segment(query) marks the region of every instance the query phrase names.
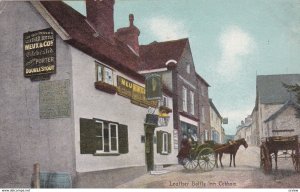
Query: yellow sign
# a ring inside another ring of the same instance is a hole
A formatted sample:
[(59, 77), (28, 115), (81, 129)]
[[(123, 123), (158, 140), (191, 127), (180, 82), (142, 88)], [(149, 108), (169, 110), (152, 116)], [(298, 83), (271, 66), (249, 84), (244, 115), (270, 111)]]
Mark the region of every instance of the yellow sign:
[(120, 76), (117, 76), (117, 91), (119, 95), (126, 97), (130, 99), (131, 99), (132, 103), (143, 107), (156, 107), (158, 103), (157, 101), (149, 101), (146, 99), (145, 88), (139, 85), (134, 83), (131, 81), (124, 78)]

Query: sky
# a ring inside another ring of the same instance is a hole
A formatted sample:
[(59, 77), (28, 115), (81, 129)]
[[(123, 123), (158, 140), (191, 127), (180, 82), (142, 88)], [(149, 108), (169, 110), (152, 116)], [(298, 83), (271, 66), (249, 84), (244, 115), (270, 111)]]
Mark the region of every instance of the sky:
[[(283, 74), (300, 74), (300, 0), (294, 0), (196, 0), (116, 0), (114, 10), (115, 30), (129, 25), (128, 16), (132, 12), (135, 17), (134, 23), (141, 31), (139, 38), (140, 44), (148, 44), (154, 41), (165, 41), (185, 38), (189, 38), (191, 49), (196, 70), (210, 85), (209, 94), (222, 117), (228, 117), (230, 123), (223, 125), (226, 134), (235, 134), (236, 128), (245, 117), (251, 114), (255, 104), (256, 90), (256, 75)], [(85, 5), (84, 1), (67, 1), (67, 3), (84, 15), (86, 15)]]

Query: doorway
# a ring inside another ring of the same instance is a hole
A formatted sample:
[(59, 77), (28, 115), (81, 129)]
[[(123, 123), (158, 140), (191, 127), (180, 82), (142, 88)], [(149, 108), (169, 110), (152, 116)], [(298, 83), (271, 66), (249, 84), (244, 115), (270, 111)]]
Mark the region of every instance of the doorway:
[(154, 167), (154, 156), (153, 145), (154, 129), (153, 127), (146, 126), (145, 129), (145, 151), (146, 159), (147, 171), (152, 171)]

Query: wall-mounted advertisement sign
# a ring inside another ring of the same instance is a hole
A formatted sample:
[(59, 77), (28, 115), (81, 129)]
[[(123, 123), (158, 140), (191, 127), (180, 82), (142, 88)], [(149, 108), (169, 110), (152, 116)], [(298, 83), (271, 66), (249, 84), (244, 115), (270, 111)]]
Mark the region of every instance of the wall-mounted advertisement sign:
[(23, 38), (23, 43), (24, 65), (24, 76), (32, 78), (38, 76), (56, 73), (56, 39), (55, 32), (50, 28), (42, 30), (24, 33)]
[(124, 78), (120, 76), (117, 76), (117, 91), (119, 95), (126, 97), (130, 99), (132, 103), (143, 107), (156, 107), (158, 103), (157, 101), (148, 101), (145, 96), (145, 88), (139, 85), (134, 83), (131, 81)]

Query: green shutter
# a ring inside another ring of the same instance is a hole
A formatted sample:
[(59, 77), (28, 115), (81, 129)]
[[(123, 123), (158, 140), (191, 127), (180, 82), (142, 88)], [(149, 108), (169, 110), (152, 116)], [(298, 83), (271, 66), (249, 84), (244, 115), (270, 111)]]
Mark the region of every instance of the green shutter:
[(171, 144), (172, 142), (171, 137), (171, 133), (168, 133), (168, 153), (171, 153), (172, 149), (172, 145)]
[(96, 133), (94, 121), (95, 120), (89, 119), (80, 118), (80, 150), (81, 154), (94, 154), (96, 151)]
[(162, 153), (162, 149), (163, 137), (162, 139), (163, 132), (161, 131), (157, 131), (157, 153)]
[(119, 124), (118, 131), (118, 137), (119, 149), (119, 153), (121, 154), (125, 154), (129, 152), (128, 141), (128, 126), (126, 125)]

